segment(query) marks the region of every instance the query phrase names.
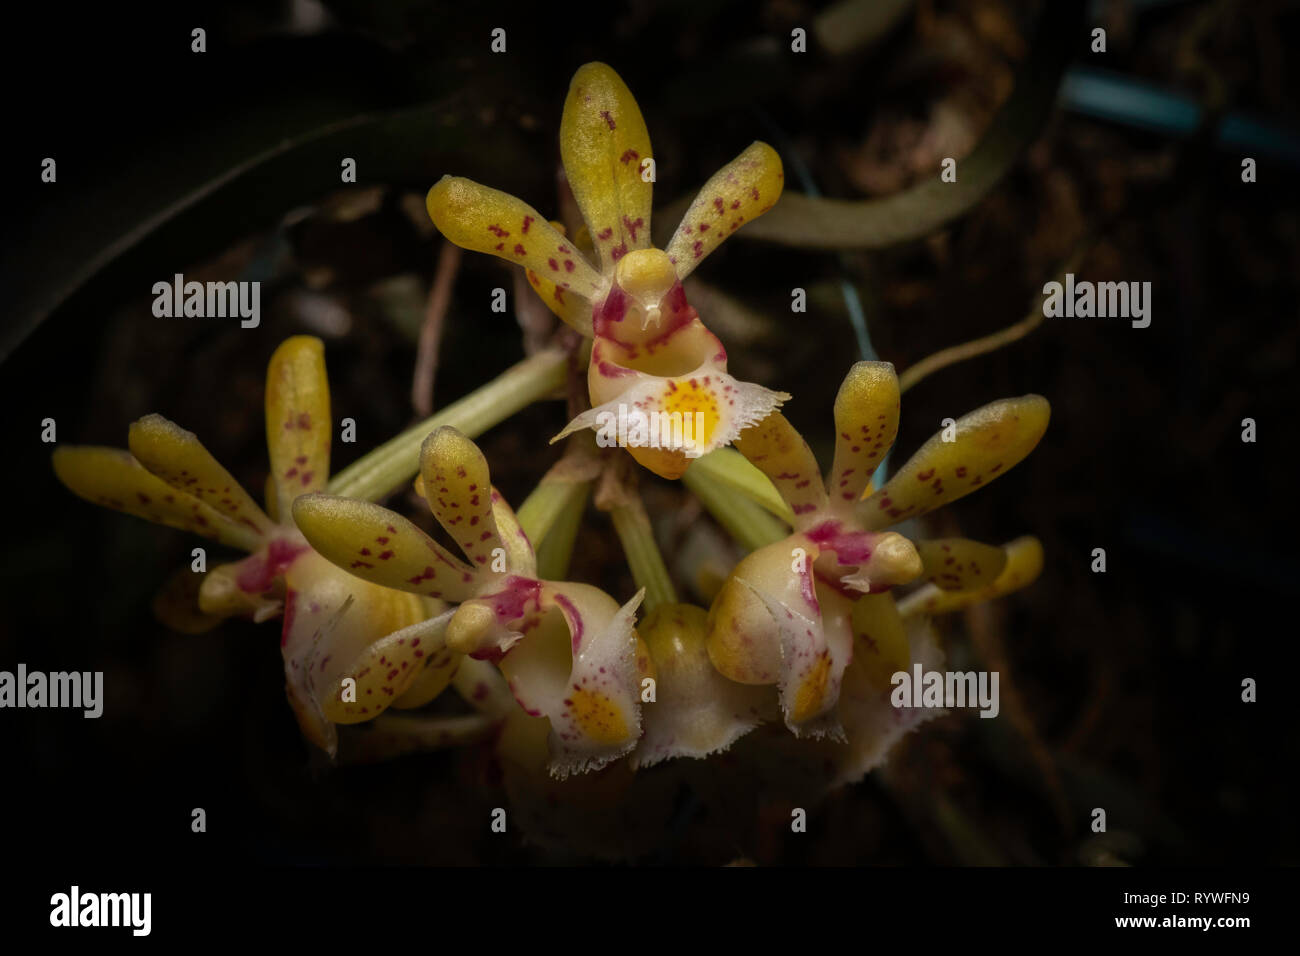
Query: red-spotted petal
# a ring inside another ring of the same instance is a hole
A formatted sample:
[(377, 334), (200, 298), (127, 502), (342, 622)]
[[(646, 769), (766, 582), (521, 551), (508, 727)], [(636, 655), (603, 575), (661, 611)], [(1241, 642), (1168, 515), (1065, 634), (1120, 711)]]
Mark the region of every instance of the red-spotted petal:
[(765, 143), (755, 142), (712, 177), (701, 190), (687, 211), (665, 251), (673, 262), (679, 277), (684, 278), (727, 237), (748, 222), (761, 216), (778, 200), (783, 188), (783, 169), (779, 154)]
[[(453, 611), (446, 611), (437, 617), (421, 620), (379, 637), (348, 658), (347, 648), (335, 647), (333, 641), (318, 646), (308, 661), (312, 690), (321, 699), (324, 716), (332, 722), (348, 724), (369, 720), (390, 706), (419, 706), (433, 699), (447, 686), (461, 658), (444, 646), (445, 627)], [(358, 582), (369, 602), (369, 608), (357, 608), (357, 598), (348, 613), (373, 614), (375, 604), (392, 600), (410, 601), (411, 596)], [(419, 616), (419, 604), (411, 604), (411, 616)], [(356, 683), (344, 693), (343, 681), (348, 679)], [(418, 690), (419, 701), (405, 698)], [(375, 619), (372, 625), (382, 627)]]
[(376, 504), (337, 496), (316, 493), (298, 497), (293, 506), (293, 519), (312, 547), (332, 563), (353, 575), (376, 584), (430, 597), (459, 601), (472, 597), (478, 586), (477, 572), (450, 553), (407, 519)]
[(330, 399), (325, 369), (323, 345), (319, 339), (309, 336), (295, 336), (282, 343), (273, 355), (269, 365), (266, 390), (266, 426), (271, 468), (277, 496), (276, 514), (287, 515), (294, 498), (301, 494), (324, 489), (328, 479), (331, 441)]
[(899, 418), (899, 384), (892, 364), (881, 362), (859, 362), (853, 366), (841, 385), (834, 404), (836, 432), (835, 457), (826, 485), (831, 498), (845, 508), (859, 499), (870, 481), (875, 470), (895, 441)]
[(574, 74), (564, 106), (560, 134), (561, 156), (566, 175), (598, 253), (604, 274), (612, 274), (616, 262), (628, 252), (649, 246), (653, 181), (643, 173), (645, 161), (652, 159), (650, 137), (636, 101), (616, 72), (604, 63), (587, 63)]
[[(494, 554), (487, 567), (479, 569), (480, 575), (495, 573), (500, 574), (515, 574), (531, 577), (536, 577), (537, 559), (530, 541), (513, 510), (496, 488), (491, 488), (492, 512), (504, 554)], [(429, 504), (423, 475), (417, 475), (414, 481), (414, 487), (417, 494)], [(435, 510), (432, 503), (431, 510)]]
[(1037, 579), (1043, 567), (1043, 552), (1041, 544), (1035, 536), (1025, 536), (1002, 546), (1006, 557), (1005, 565), (995, 580), (983, 587), (959, 591), (943, 590), (932, 584), (925, 585), (900, 600), (899, 611), (905, 617), (916, 615), (935, 615), (961, 609), (980, 602), (993, 599), (1027, 586)]
[(193, 496), (178, 490), (147, 470), (129, 453), (123, 450), (93, 446), (65, 446), (53, 452), (52, 461), (56, 476), (74, 493), (88, 501), (163, 525), (192, 532), (250, 552), (260, 547), (265, 540), (259, 527), (237, 521)]
[[(496, 492), (492, 489), (487, 461), (476, 444), (452, 427), (443, 425), (426, 438), (421, 449), (421, 474), (425, 496), (436, 519), (460, 546), (472, 565), (480, 569), (492, 570), (494, 554), (500, 560), (509, 554), (497, 526), (494, 505)], [(510, 546), (517, 547), (519, 542), (513, 541)]]
[(428, 211), (439, 231), (450, 241), (463, 248), (494, 255), (533, 271), (541, 278), (554, 282), (567, 293), (594, 301), (607, 285), (571, 242), (553, 228), (535, 209), (511, 195), (459, 177), (444, 176), (429, 192), (426, 202)]
[(226, 469), (220, 465), (194, 435), (157, 414), (144, 417), (131, 425), (128, 444), (133, 457), (149, 471), (173, 488), (187, 493), (235, 522), (263, 536), (271, 532), (276, 526)]
[[(397, 709), (414, 709), (423, 707), (441, 694), (454, 679), (468, 658), (445, 648), (445, 633), (439, 637), (442, 645), (436, 653), (430, 653), (429, 649), (425, 649), (426, 664), (420, 674), (405, 691), (393, 701), (392, 706)], [(427, 599), (427, 603), (437, 607), (439, 615), (447, 611), (445, 602)]]
[[(537, 562), (534, 549), (515, 512), (501, 494), (493, 487), (492, 492), (492, 512), (502, 546), (506, 549), (506, 573), (535, 578), (537, 571)], [(488, 571), (492, 570), (490, 561)]]
[(768, 477), (795, 514), (797, 528), (801, 527), (826, 506), (827, 497), (816, 460), (804, 439), (780, 412), (773, 411), (759, 422), (744, 429), (735, 439), (735, 447)]
[(944, 591), (976, 589), (992, 583), (1001, 573), (1007, 562), (1006, 551), (1002, 548), (962, 538), (947, 538), (915, 542), (922, 561), (926, 578)]
[(587, 298), (568, 292), (554, 281), (543, 278), (530, 267), (525, 272), (528, 282), (548, 309), (577, 332), (586, 337), (592, 337), (592, 303)]
[(927, 441), (890, 479), (884, 486), (858, 506), (857, 513), (865, 528), (881, 528), (925, 513), (962, 497), (984, 484), (995, 480), (1027, 456), (1045, 433), (1051, 409), (1046, 399), (1035, 394), (997, 401), (968, 414)]

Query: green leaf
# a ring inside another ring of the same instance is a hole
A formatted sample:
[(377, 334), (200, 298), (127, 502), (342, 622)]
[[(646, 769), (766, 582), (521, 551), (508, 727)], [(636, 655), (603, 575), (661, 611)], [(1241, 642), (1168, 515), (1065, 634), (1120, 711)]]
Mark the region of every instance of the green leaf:
[(1074, 28), (1081, 5), (1073, 0), (1053, 0), (1042, 15), (1029, 56), (1018, 71), (1013, 93), (995, 116), (972, 153), (959, 161), (957, 182), (942, 182), (937, 169), (934, 179), (887, 198), (860, 201), (813, 198), (798, 192), (786, 192), (768, 213), (740, 229), (736, 236), (800, 247), (822, 249), (881, 248), (923, 237), (970, 210), (1001, 180), (1021, 154), (1038, 137), (1055, 103), (1057, 90), (1072, 49), (1081, 34)]

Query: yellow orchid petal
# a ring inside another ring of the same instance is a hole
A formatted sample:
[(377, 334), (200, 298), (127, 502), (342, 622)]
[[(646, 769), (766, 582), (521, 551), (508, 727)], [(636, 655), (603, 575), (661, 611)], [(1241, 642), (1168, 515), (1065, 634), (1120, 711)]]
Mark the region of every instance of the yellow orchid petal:
[[(780, 678), (781, 662), (780, 644), (765, 604), (746, 581), (782, 588), (788, 575), (798, 573), (794, 569), (800, 566), (810, 567), (812, 562), (807, 553), (797, 554), (798, 543), (788, 538), (752, 552), (738, 563), (715, 597), (709, 611), (707, 649), (713, 666), (728, 679), (744, 684), (763, 685), (776, 684)], [(811, 602), (816, 600), (809, 582), (803, 604), (811, 615)]]
[(123, 450), (96, 446), (66, 446), (55, 450), (52, 456), (53, 469), (60, 481), (78, 496), (90, 502), (159, 524), (192, 532), (244, 550), (256, 550), (265, 540), (258, 529), (236, 521), (190, 494), (180, 491), (147, 470), (129, 453)]
[[(369, 720), (400, 701), (418, 687), (425, 704), (447, 686), (461, 657), (445, 647), (445, 629), (452, 612), (445, 612), (437, 617), (417, 622), (387, 634), (366, 645), (349, 660), (334, 656), (339, 649), (332, 643), (323, 645), (307, 660), (316, 665), (311, 668), (312, 690), (321, 698), (323, 715), (332, 722), (348, 724)], [(346, 695), (342, 691), (344, 679), (356, 681)], [(375, 592), (378, 599), (384, 590), (371, 585), (361, 585)], [(384, 626), (375, 621), (371, 635)], [(411, 596), (389, 591), (408, 601)], [(347, 614), (359, 610), (353, 606)]]
[(494, 255), (531, 270), (540, 277), (554, 282), (568, 294), (594, 300), (604, 287), (601, 276), (582, 256), (573, 244), (553, 228), (535, 209), (513, 196), (460, 177), (444, 176), (428, 193), (426, 203), (428, 211), (436, 226), (448, 240), (463, 248)]
[(826, 485), (833, 501), (840, 503), (856, 503), (869, 483), (876, 468), (894, 443), (898, 429), (900, 402), (899, 383), (892, 364), (883, 362), (858, 362), (850, 369), (837, 394), (834, 407), (836, 438), (834, 462)]
[(708, 614), (704, 609), (684, 604), (671, 604), (658, 607), (646, 617), (637, 631), (642, 634), (655, 668), (655, 701), (642, 707), (644, 733), (632, 759), (634, 768), (649, 766), (674, 757), (702, 758), (729, 748), (734, 741), (760, 724), (765, 691), (725, 679), (711, 664), (707, 650)]
[(977, 589), (993, 582), (1006, 565), (1007, 557), (1004, 549), (963, 538), (948, 538), (915, 542), (916, 548), (921, 558), (927, 578), (939, 588), (950, 591)]
[(868, 685), (877, 692), (890, 690), (892, 675), (910, 667), (910, 649), (905, 626), (892, 595), (887, 593), (864, 595), (853, 604), (852, 623), (855, 636), (853, 667), (857, 668)]
[(280, 523), (282, 516), (278, 506), (276, 478), (274, 474), (268, 474), (264, 486), (264, 511), (274, 523)]
[(275, 513), (288, 515), (293, 499), (300, 494), (324, 489), (328, 479), (331, 441), (330, 396), (325, 369), (323, 343), (310, 335), (287, 338), (277, 349), (269, 362), (266, 390), (266, 427), (272, 477), (276, 491)]
[(896, 472), (884, 486), (858, 506), (857, 513), (864, 527), (881, 528), (925, 513), (962, 497), (984, 484), (995, 480), (1028, 455), (1044, 434), (1050, 415), (1050, 404), (1039, 395), (1027, 395), (1019, 398), (996, 401), (965, 415), (950, 428), (956, 433), (953, 441), (944, 441), (944, 430), (932, 437)]
[(494, 718), (502, 718), (513, 712), (522, 712), (505, 679), (496, 666), (488, 661), (462, 656), (459, 665), (453, 674), (451, 682), (459, 695), (469, 704), (481, 713)]
[(467, 659), (462, 655), (449, 650), (440, 651), (439, 656), (429, 661), (407, 690), (393, 701), (392, 706), (397, 709), (415, 709), (423, 707), (438, 697), (451, 683), (459, 669)]
[(130, 426), (128, 446), (134, 458), (149, 471), (175, 489), (185, 492), (239, 524), (260, 535), (267, 535), (275, 526), (254, 500), (200, 442), (195, 435), (155, 413), (137, 421)]
[(900, 613), (905, 617), (916, 615), (936, 615), (961, 609), (977, 603), (996, 598), (1027, 586), (1037, 579), (1043, 567), (1043, 553), (1041, 542), (1034, 536), (1024, 536), (1002, 546), (1007, 560), (1001, 572), (992, 583), (977, 589), (961, 591), (945, 591), (932, 584), (927, 584), (901, 599), (898, 605)]
[(472, 596), (477, 586), (477, 572), (450, 553), (407, 519), (373, 503), (318, 493), (298, 497), (293, 506), (294, 521), (311, 546), (333, 564), (355, 576), (379, 585), (431, 597), (460, 601)]
[[(567, 292), (553, 281), (539, 276), (534, 270), (525, 268), (525, 275), (528, 282), (549, 310), (577, 332), (585, 337), (590, 338), (593, 334), (592, 302), (585, 298)], [(563, 223), (553, 219), (550, 224), (562, 237), (567, 234)], [(575, 246), (585, 254), (590, 251), (590, 243), (585, 250), (582, 242), (577, 242), (575, 236)], [(585, 235), (585, 227), (580, 231)]]
[[(477, 445), (453, 427), (443, 426), (428, 435), (422, 445), (420, 458), (424, 495), (436, 519), (461, 548), (473, 566), (491, 570), (495, 549), (502, 548), (509, 555), (496, 522), (494, 500), (501, 498), (491, 485), (487, 462)], [(521, 544), (517, 538), (510, 546), (517, 549)]]
[(515, 512), (501, 494), (492, 487), (492, 514), (502, 544), (506, 551), (506, 573), (527, 577), (537, 577), (537, 562), (534, 549)]
[[(505, 571), (496, 573), (516, 574), (526, 577), (536, 577), (537, 558), (531, 543), (514, 511), (495, 487), (492, 487), (492, 512), (502, 544), (505, 548)], [(417, 494), (429, 504), (423, 475), (417, 475), (413, 484)], [(490, 562), (487, 571), (492, 571), (493, 566)]]
[(744, 684), (777, 684), (787, 725), (797, 735), (837, 734), (833, 711), (844, 669), (852, 655), (851, 603), (814, 584), (813, 569), (819, 549), (805, 537), (797, 535), (749, 554), (738, 564), (715, 599), (709, 613), (707, 649), (713, 665), (725, 677)]
[(827, 505), (826, 492), (816, 460), (806, 442), (781, 413), (774, 410), (759, 422), (744, 429), (735, 440), (735, 447), (770, 479), (799, 521), (800, 517), (820, 511)]
[(650, 139), (638, 105), (621, 78), (606, 64), (595, 62), (580, 67), (572, 79), (564, 107), (560, 133), (561, 159), (571, 188), (600, 257), (602, 272), (612, 274), (615, 263), (626, 253), (649, 246), (652, 195), (653, 185), (642, 174), (644, 160), (652, 158)]
[[(440, 640), (445, 650), (436, 655), (429, 655), (426, 650), (426, 662), (420, 674), (406, 691), (393, 701), (392, 706), (398, 709), (416, 709), (424, 706), (439, 696), (452, 682), (467, 659), (462, 655), (445, 648), (445, 630)], [(425, 615), (429, 619), (435, 618), (452, 609), (446, 602), (426, 597), (423, 601)]]
[(525, 269), (527, 280), (545, 305), (558, 317), (568, 325), (585, 337), (592, 337), (592, 305), (588, 299), (569, 293), (552, 281), (541, 278), (533, 269)]
[(780, 197), (784, 182), (782, 162), (775, 150), (764, 142), (755, 142), (713, 176), (700, 191), (687, 211), (665, 251), (674, 264), (679, 278), (684, 278), (727, 237), (743, 225), (765, 213)]
[[(369, 719), (386, 709), (420, 674), (420, 660), (410, 642), (383, 647), (378, 654), (390, 661), (397, 659), (396, 673), (368, 658), (368, 648), (387, 636), (407, 637), (404, 629), (423, 622), (424, 604), (412, 595), (376, 586), (348, 575), (308, 548), (285, 569), (286, 597), (281, 649), (285, 665), (287, 694), (305, 737), (332, 755), (337, 751), (337, 734), (334, 723)], [(347, 676), (356, 680), (356, 702), (346, 700), (342, 681)]]

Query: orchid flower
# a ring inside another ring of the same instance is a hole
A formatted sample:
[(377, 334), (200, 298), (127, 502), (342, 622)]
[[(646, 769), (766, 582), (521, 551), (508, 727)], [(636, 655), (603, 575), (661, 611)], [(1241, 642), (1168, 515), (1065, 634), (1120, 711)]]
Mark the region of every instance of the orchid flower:
[(1043, 550), (1037, 539), (1029, 535), (1004, 545), (1005, 567), (992, 582), (963, 590), (947, 590), (929, 582), (896, 602), (891, 592), (861, 596), (853, 606), (854, 654), (844, 674), (836, 712), (844, 733), (844, 741), (797, 741), (799, 748), (778, 740), (765, 741), (782, 752), (782, 772), (807, 780), (817, 780), (830, 789), (854, 783), (881, 764), (895, 743), (922, 723), (945, 712), (933, 707), (896, 707), (891, 700), (892, 674), (920, 665), (925, 672), (943, 670), (944, 658), (931, 625), (932, 617), (999, 597), (1031, 584), (1042, 570)]
[[(587, 375), (592, 408), (576, 418), (557, 438), (577, 429), (600, 426), (602, 413), (632, 412), (681, 414), (688, 424), (698, 412), (700, 428), (685, 449), (634, 447), (628, 449), (641, 464), (663, 477), (678, 478), (692, 459), (732, 442), (742, 428), (761, 420), (790, 396), (735, 379), (726, 373), (727, 352), (688, 303), (681, 283), (725, 238), (772, 207), (784, 188), (781, 158), (765, 143), (755, 142), (709, 180), (692, 203), (665, 250), (653, 248), (650, 241), (653, 157), (648, 133), (638, 105), (619, 76), (604, 63), (590, 63), (577, 70), (566, 98), (560, 130), (561, 157), (569, 184), (585, 221), (585, 235), (570, 239), (522, 200), (463, 178), (444, 177), (428, 192), (427, 211), (449, 241), (468, 249), (495, 255), (528, 270), (530, 282), (558, 317), (594, 341)], [(594, 266), (579, 250), (589, 240), (599, 262)]]
[(899, 624), (878, 640), (855, 640), (855, 635), (880, 628), (878, 616), (898, 615), (893, 603), (871, 600), (924, 575), (937, 590), (974, 591), (995, 583), (1008, 564), (1006, 550), (961, 539), (914, 543), (885, 527), (951, 502), (1003, 474), (1032, 451), (1046, 429), (1049, 413), (1047, 400), (1035, 395), (995, 402), (965, 416), (931, 439), (878, 491), (862, 500), (874, 471), (893, 443), (898, 429), (899, 385), (891, 364), (861, 361), (850, 370), (835, 401), (836, 448), (830, 476), (824, 483), (809, 446), (778, 411), (740, 434), (735, 447), (770, 479), (795, 516), (791, 536), (751, 553), (738, 564), (713, 602), (709, 618), (708, 653), (722, 675), (745, 684), (777, 684), (786, 725), (797, 735), (840, 737), (844, 731), (842, 715), (836, 708), (849, 663), (863, 657), (864, 673), (887, 674), (907, 667), (915, 648)]
[[(412, 655), (408, 649), (419, 647), (427, 618), (442, 608), (406, 593), (362, 582), (338, 570), (312, 550), (289, 516), (295, 498), (324, 488), (328, 476), (331, 441), (330, 399), (321, 341), (301, 335), (282, 342), (270, 361), (266, 392), (266, 423), (271, 469), (264, 511), (192, 433), (157, 414), (148, 416), (131, 425), (127, 450), (82, 445), (60, 448), (53, 455), (54, 470), (63, 483), (86, 500), (160, 524), (189, 531), (251, 553), (241, 561), (214, 567), (204, 576), (198, 592), (199, 609), (212, 621), (239, 614), (261, 621), (283, 615), (281, 643), (289, 700), (305, 737), (332, 755), (337, 751), (337, 725), (373, 719), (389, 706), (416, 707), (428, 702), (448, 684), (459, 658), (450, 652)], [(368, 690), (367, 675), (390, 657), (402, 663), (382, 681), (383, 693), (362, 704), (349, 703), (341, 689), (349, 678)]]
[[(428, 436), (421, 449), (421, 473), (417, 486), (436, 520), (458, 545), (464, 558), (449, 551), (406, 518), (373, 503), (318, 493), (300, 496), (293, 504), (294, 519), (313, 548), (337, 566), (369, 583), (458, 604), (437, 620), (437, 647), (496, 663), (519, 704), (528, 715), (549, 719), (550, 772), (557, 776), (597, 769), (632, 750), (641, 732), (640, 697), (642, 675), (650, 673), (648, 660), (632, 624), (642, 593), (622, 606), (590, 584), (538, 580), (534, 551), (511, 508), (491, 484), (487, 463), (478, 446), (452, 427), (442, 427)], [(413, 653), (408, 646), (384, 664), (390, 675)]]

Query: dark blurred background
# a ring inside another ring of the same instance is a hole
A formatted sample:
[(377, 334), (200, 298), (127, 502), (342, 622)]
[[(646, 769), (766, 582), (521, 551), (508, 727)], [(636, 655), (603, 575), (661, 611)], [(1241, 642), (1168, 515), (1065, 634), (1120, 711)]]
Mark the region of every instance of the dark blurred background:
[[(805, 189), (797, 164), (826, 197), (886, 197), (933, 176), (940, 158), (971, 153), (1031, 51), (1038, 5), (1000, 0), (916, 0), (863, 40), (813, 26), (854, 7), (784, 0), (607, 4), (604, 20), (550, 5), (324, 2), (139, 5), (16, 4), (6, 11), (2, 61), (8, 93), (2, 271), (7, 304), (0, 383), (7, 505), (0, 668), (104, 670), (107, 705), (99, 721), (56, 710), (0, 712), (8, 850), (57, 849), (76, 859), (569, 864), (601, 855), (488, 832), (487, 813), (502, 800), (487, 751), (425, 754), (374, 766), (330, 768), (311, 758), (285, 702), (277, 624), (229, 623), (206, 635), (175, 635), (153, 619), (152, 597), (199, 541), (77, 500), (54, 479), (39, 422), (54, 417), (60, 442), (124, 445), (129, 422), (155, 410), (190, 429), (259, 498), (266, 473), (262, 394), (267, 358), (283, 337), (305, 331), (325, 338), (335, 414), (358, 421), (358, 444), (335, 446), (335, 471), (416, 420), (410, 398), (415, 346), (440, 242), (423, 216), (423, 193), (444, 173), (467, 175), (557, 212), (558, 122), (570, 75), (597, 58), (618, 69), (641, 104), (658, 158), (657, 208), (689, 194), (756, 137), (772, 141), (786, 160), (788, 190)], [(886, 770), (825, 800), (802, 838), (762, 792), (737, 793), (724, 814), (686, 798), (644, 862), (1105, 864), (1296, 863), (1294, 669), (1294, 469), (1298, 230), (1294, 2), (1112, 2), (1086, 5), (1060, 102), (998, 185), (945, 228), (885, 249), (824, 252), (732, 238), (696, 275), (726, 298), (707, 322), (729, 347), (733, 374), (794, 394), (785, 411), (828, 462), (834, 389), (859, 352), (842, 285), (861, 298), (875, 349), (902, 370), (935, 351), (1012, 325), (1040, 303), (1042, 286), (1082, 241), (1081, 278), (1153, 283), (1153, 321), (1051, 320), (1002, 350), (933, 373), (905, 395), (898, 453), (908, 455), (947, 418), (1007, 395), (1040, 392), (1053, 402), (1053, 423), (1038, 450), (1006, 478), (938, 514), (927, 530), (1000, 542), (1031, 532), (1043, 539), (1047, 566), (1037, 584), (986, 609), (941, 621), (951, 657), (1002, 671), (1002, 717), (947, 716), (905, 740)], [(520, 326), (487, 308), (491, 288), (511, 281), (496, 259), (464, 256), (436, 372), (435, 404), (449, 403), (524, 356)], [(498, 487), (517, 505), (559, 454), (544, 442), (567, 421), (562, 402), (533, 407), (481, 439)], [(153, 318), (151, 285), (173, 276), (263, 280), (262, 323)], [(572, 574), (623, 596), (634, 590), (607, 519), (589, 510)], [(699, 514), (687, 491), (646, 476), (642, 484), (670, 554)], [(1233, 146), (1222, 122), (1245, 117), (1262, 124), (1258, 151)], [(790, 317), (793, 286), (809, 290), (809, 314)], [(208, 836), (190, 834), (191, 808), (207, 809)], [(342, 157), (357, 159), (358, 184), (339, 184)], [(790, 53), (791, 28), (809, 29), (808, 53)], [(1259, 704), (1240, 702), (1242, 678), (1259, 680)], [(1241, 183), (1242, 155), (1258, 159), (1258, 183)], [(1107, 53), (1089, 52), (1091, 27), (1107, 28)], [(43, 157), (57, 158), (58, 184), (39, 182)], [(1090, 832), (1090, 810), (1107, 808), (1108, 833)], [(207, 53), (189, 52), (193, 27), (207, 29)], [(489, 52), (492, 28), (507, 30), (507, 53)], [(1090, 572), (1092, 548), (1106, 548), (1108, 572)], [(1244, 417), (1258, 422), (1258, 442), (1240, 441)], [(1112, 84), (1090, 97), (1099, 70)]]

